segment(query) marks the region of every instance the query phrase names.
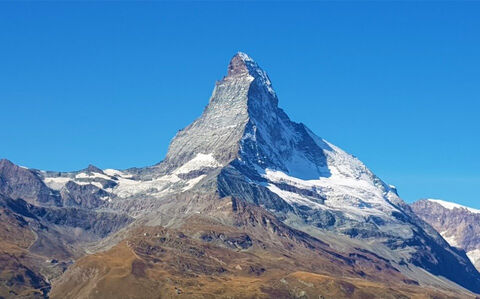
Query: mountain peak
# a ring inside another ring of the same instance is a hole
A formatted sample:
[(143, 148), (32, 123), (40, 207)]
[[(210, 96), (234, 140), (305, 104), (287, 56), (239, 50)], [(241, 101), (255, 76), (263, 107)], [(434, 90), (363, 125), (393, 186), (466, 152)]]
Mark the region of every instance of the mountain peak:
[(262, 84), (266, 86), (270, 93), (275, 96), (275, 94), (271, 85), (271, 82), (267, 74), (250, 56), (245, 53), (241, 52), (237, 52), (230, 61), (228, 68), (227, 78), (235, 78), (235, 77), (248, 75), (258, 80), (260, 84)]
[(237, 76), (242, 75), (253, 75), (257, 72), (254, 70), (259, 69), (258, 65), (248, 54), (241, 52), (237, 52), (230, 61), (228, 68), (228, 73), (227, 77)]
[(6, 165), (10, 166), (14, 164), (9, 160), (4, 158), (3, 158), (1, 159), (0, 160), (0, 166)]
[(84, 170), (87, 172), (97, 173), (104, 174), (104, 172), (99, 168), (94, 165), (90, 164), (89, 164), (87, 168)]
[(232, 76), (248, 74), (249, 73), (247, 65), (247, 61), (250, 62), (255, 62), (248, 55), (242, 52), (238, 52), (237, 54), (233, 56), (229, 64), (228, 69), (228, 77)]

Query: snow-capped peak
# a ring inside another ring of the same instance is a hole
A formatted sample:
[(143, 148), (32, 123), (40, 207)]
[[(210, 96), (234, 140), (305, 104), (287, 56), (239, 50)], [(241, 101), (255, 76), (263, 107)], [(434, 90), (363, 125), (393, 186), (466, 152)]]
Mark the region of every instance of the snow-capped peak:
[(243, 52), (239, 51), (235, 56), (238, 56), (239, 57), (244, 61), (254, 62), (254, 60), (247, 54)]
[(267, 89), (267, 90), (272, 96), (276, 98), (276, 96), (272, 86), (272, 84), (267, 74), (251, 57), (246, 54), (242, 52), (238, 52), (231, 60), (228, 67), (228, 75), (223, 80), (227, 80), (241, 76), (248, 76), (255, 80), (257, 84), (256, 85)]
[(473, 213), (475, 213), (480, 214), (480, 210), (472, 208), (455, 203), (442, 200), (438, 199), (426, 199), (429, 201), (434, 202), (442, 206), (447, 209), (451, 210), (456, 209), (465, 209)]

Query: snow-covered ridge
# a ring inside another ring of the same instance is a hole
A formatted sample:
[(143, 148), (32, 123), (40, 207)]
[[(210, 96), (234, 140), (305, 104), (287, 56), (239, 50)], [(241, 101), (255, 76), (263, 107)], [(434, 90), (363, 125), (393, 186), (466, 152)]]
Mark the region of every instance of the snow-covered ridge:
[(203, 174), (187, 179), (182, 179), (180, 175), (190, 173), (197, 170), (201, 170), (207, 168), (214, 168), (222, 166), (211, 154), (198, 153), (195, 157), (178, 168), (172, 173), (145, 180), (133, 177), (128, 171), (123, 171), (112, 169), (98, 170), (102, 172), (83, 171), (75, 173), (65, 173), (61, 176), (49, 176), (45, 173), (44, 181), (47, 186), (55, 190), (60, 191), (65, 188), (68, 182), (72, 182), (79, 185), (93, 185), (109, 193), (111, 198), (127, 198), (137, 196), (146, 196), (158, 198), (177, 192), (181, 192), (186, 191), (192, 188), (203, 179), (207, 175)]
[(480, 210), (468, 207), (455, 203), (442, 200), (438, 199), (426, 199), (429, 201), (434, 202), (441, 205), (442, 206), (447, 209), (452, 210), (456, 208), (459, 209), (465, 209), (472, 213), (480, 214)]
[[(371, 181), (358, 179), (340, 175), (335, 175), (328, 177), (320, 177), (314, 180), (303, 180), (298, 178), (292, 177), (285, 173), (280, 171), (267, 169), (263, 175), (270, 183), (266, 187), (291, 204), (304, 205), (319, 209), (328, 209), (340, 211), (345, 211), (355, 218), (371, 215), (390, 215), (391, 212), (397, 209), (385, 200), (386, 193)], [(306, 196), (293, 192), (282, 190), (275, 185), (278, 184), (286, 184), (300, 189), (307, 190), (317, 195), (326, 199), (324, 203)], [(393, 196), (393, 194), (388, 194), (388, 196)]]
[(54, 190), (60, 190), (64, 187), (66, 183), (72, 180), (72, 178), (68, 177), (48, 177), (44, 179), (44, 183), (50, 188)]
[(96, 178), (108, 180), (113, 179), (109, 176), (101, 173), (95, 172), (89, 172), (91, 173), (85, 172), (80, 172), (82, 173), (78, 173), (75, 177), (77, 179), (94, 179)]
[(194, 158), (183, 165), (174, 171), (175, 174), (185, 174), (193, 171), (202, 169), (203, 168), (214, 168), (222, 166), (213, 156), (211, 153), (209, 154), (198, 153)]
[(250, 75), (259, 80), (260, 80), (260, 84), (266, 87), (268, 91), (272, 96), (276, 96), (270, 80), (266, 72), (249, 56), (245, 53), (241, 52), (239, 52), (235, 55), (238, 57), (242, 60), (246, 67)]

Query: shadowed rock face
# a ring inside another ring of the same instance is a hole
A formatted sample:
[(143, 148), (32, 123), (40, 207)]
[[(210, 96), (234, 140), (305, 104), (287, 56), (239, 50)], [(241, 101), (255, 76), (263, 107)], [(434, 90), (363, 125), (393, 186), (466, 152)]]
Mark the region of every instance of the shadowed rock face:
[(480, 269), (480, 213), (466, 208), (447, 208), (434, 201), (426, 200), (420, 200), (410, 205), (418, 216), (428, 223), (433, 227), (449, 242), (451, 246), (464, 250), (477, 269)]
[[(450, 247), (432, 227), (417, 217), (399, 197), (395, 189), (379, 179), (359, 160), (317, 136), (302, 124), (293, 122), (278, 105), (278, 98), (266, 73), (245, 53), (237, 53), (230, 62), (227, 75), (216, 84), (208, 105), (198, 119), (177, 134), (170, 144), (165, 160), (154, 166), (121, 171), (90, 166), (77, 172), (59, 173), (27, 170), (4, 160), (0, 166), (0, 194), (6, 195), (2, 208), (18, 216), (28, 230), (39, 236), (26, 251), (48, 257), (52, 251), (61, 259), (63, 270), (76, 261), (58, 280), (52, 295), (59, 298), (80, 296), (103, 297), (124, 293), (132, 297), (158, 292), (190, 295), (197, 298), (211, 293), (228, 296), (247, 294), (252, 298), (277, 296), (281, 297), (324, 296), (365, 298), (380, 293), (380, 298), (410, 296), (426, 293), (432, 295), (469, 297), (473, 295), (452, 282), (474, 291), (480, 291), (480, 276), (465, 256)], [(332, 293), (319, 292), (326, 286), (320, 281), (337, 286)], [(253, 286), (244, 290), (236, 281)], [(368, 290), (367, 282), (374, 282), (375, 287)], [(298, 285), (310, 286), (308, 292)], [(100, 253), (83, 256), (87, 251)], [(36, 269), (48, 269), (43, 264)], [(172, 285), (176, 280), (181, 286)]]
[(57, 205), (57, 206), (61, 205), (61, 199), (59, 194), (48, 188), (37, 174), (31, 170), (20, 167), (5, 159), (1, 159), (0, 162), (0, 194), (2, 194), (14, 198), (22, 198), (33, 203), (44, 204)]
[(84, 185), (79, 185), (73, 182), (68, 182), (65, 186), (61, 191), (62, 197), (66, 206), (77, 206), (91, 209), (99, 207), (105, 204), (105, 202), (102, 198), (108, 197), (108, 193), (102, 189), (96, 186), (90, 184)]

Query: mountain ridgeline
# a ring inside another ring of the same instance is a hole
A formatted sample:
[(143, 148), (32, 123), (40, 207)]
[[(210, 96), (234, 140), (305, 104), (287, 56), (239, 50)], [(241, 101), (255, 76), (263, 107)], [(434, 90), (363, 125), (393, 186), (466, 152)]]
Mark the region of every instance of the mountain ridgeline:
[(124, 170), (100, 169), (94, 166), (75, 172), (54, 172), (22, 168), (6, 160), (0, 161), (0, 219), (7, 224), (0, 232), (4, 237), (1, 243), (0, 297), (102, 298), (167, 298), (179, 296), (195, 298), (322, 298), (456, 298), (475, 298), (475, 293), (480, 293), (480, 275), (462, 250), (450, 246), (434, 228), (422, 220), (398, 196), (396, 189), (382, 181), (359, 160), (316, 135), (303, 124), (294, 122), (278, 106), (278, 99), (268, 75), (247, 54), (239, 53), (231, 59), (226, 77), (217, 82), (208, 104), (201, 116), (174, 136), (164, 160), (154, 166)]

